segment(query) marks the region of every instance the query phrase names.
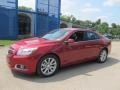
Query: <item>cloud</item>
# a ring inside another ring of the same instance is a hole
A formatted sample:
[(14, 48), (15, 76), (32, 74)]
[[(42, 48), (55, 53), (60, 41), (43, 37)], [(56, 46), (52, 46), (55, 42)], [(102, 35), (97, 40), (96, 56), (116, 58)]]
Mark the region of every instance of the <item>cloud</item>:
[(84, 13), (91, 13), (100, 12), (101, 10), (97, 8), (89, 7), (91, 8), (85, 8), (81, 11)]
[(120, 7), (120, 0), (107, 0), (104, 2), (104, 6), (110, 6), (119, 5)]
[(94, 7), (89, 3), (86, 3), (85, 6), (81, 11), (84, 13), (93, 13), (100, 12), (102, 11), (98, 8)]
[(108, 17), (103, 15), (102, 16), (98, 16), (97, 19), (101, 19), (103, 21), (108, 21)]
[(98, 16), (97, 19), (107, 19), (109, 17), (105, 16)]
[(91, 3), (87, 3), (86, 2), (85, 7), (91, 7), (92, 6)]
[[(82, 3), (78, 0), (73, 0), (75, 1), (71, 0), (62, 0), (61, 6), (62, 4), (61, 11), (62, 9), (62, 14), (67, 15), (71, 15), (71, 14), (77, 17), (79, 17), (80, 12), (81, 13), (88, 14), (98, 13), (101, 12), (101, 9), (98, 8), (93, 6), (91, 3), (87, 2), (84, 4), (80, 4)], [(80, 5), (80, 6), (79, 7), (79, 5)]]
[[(75, 3), (73, 3), (73, 0), (60, 0), (62, 1), (61, 4), (61, 8), (62, 14), (69, 15), (71, 15), (73, 12), (74, 8), (75, 4), (74, 6)], [(72, 9), (72, 7), (73, 7), (73, 8)]]

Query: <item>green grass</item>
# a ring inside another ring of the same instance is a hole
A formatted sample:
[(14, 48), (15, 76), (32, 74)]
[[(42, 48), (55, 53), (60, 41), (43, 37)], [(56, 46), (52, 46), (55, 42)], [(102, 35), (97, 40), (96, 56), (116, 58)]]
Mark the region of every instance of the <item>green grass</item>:
[(0, 45), (3, 46), (8, 46), (14, 43), (16, 41), (14, 40), (0, 40)]

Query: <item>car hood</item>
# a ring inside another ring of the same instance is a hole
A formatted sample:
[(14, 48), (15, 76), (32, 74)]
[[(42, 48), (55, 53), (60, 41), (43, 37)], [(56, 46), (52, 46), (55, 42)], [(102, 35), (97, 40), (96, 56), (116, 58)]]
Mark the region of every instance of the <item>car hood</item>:
[(41, 38), (34, 37), (36, 38), (32, 38), (21, 40), (16, 42), (15, 44), (11, 45), (11, 47), (15, 49), (24, 48), (30, 48), (39, 47), (51, 45), (55, 45), (59, 42), (58, 41), (54, 41), (48, 40)]

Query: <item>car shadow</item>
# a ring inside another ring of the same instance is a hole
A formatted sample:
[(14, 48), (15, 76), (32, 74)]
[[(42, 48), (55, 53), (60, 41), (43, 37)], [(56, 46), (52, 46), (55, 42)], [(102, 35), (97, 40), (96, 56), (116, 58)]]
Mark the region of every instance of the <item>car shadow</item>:
[(90, 62), (81, 64), (68, 67), (62, 69), (55, 75), (50, 77), (44, 78), (42, 78), (36, 75), (28, 75), (15, 72), (13, 72), (13, 76), (16, 78), (22, 79), (25, 80), (32, 82), (39, 83), (43, 83), (56, 82), (66, 80), (73, 77), (80, 75), (84, 75), (91, 76), (93, 75), (89, 74), (91, 72), (106, 68), (107, 68), (120, 62), (120, 60), (113, 58), (110, 57), (106, 63), (101, 64), (94, 62)]

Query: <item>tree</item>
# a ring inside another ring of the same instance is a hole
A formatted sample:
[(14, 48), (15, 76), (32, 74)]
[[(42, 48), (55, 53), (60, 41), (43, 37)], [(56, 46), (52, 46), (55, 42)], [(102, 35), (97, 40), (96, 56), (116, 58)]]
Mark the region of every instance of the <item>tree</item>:
[(64, 15), (60, 17), (62, 18), (61, 19), (62, 21), (71, 22), (71, 17), (69, 16)]
[(19, 10), (31, 11), (33, 11), (33, 9), (29, 7), (21, 6), (20, 5)]
[(87, 20), (85, 21), (84, 22), (84, 27), (87, 28), (92, 28), (92, 22), (88, 20)]
[(98, 26), (98, 30), (101, 34), (105, 34), (109, 32), (109, 27), (108, 23), (104, 22), (99, 25)]
[(112, 28), (117, 28), (117, 25), (114, 23), (112, 23), (111, 27), (112, 25)]
[(76, 18), (72, 15), (70, 16), (71, 22), (72, 23), (74, 23), (75, 25), (76, 21)]
[[(116, 25), (114, 23), (111, 29), (111, 34), (116, 37), (119, 37), (120, 39), (120, 25)], [(115, 26), (114, 27), (114, 25), (115, 25)]]
[(76, 20), (76, 24), (79, 25), (83, 22), (80, 20)]
[(98, 19), (95, 23), (96, 25), (100, 25), (101, 23), (101, 19)]
[(111, 26), (113, 27), (109, 27), (108, 23), (106, 22), (101, 22), (101, 19), (99, 19), (95, 22), (93, 22), (89, 20), (84, 21), (76, 19), (73, 15), (67, 16), (68, 15), (63, 15), (62, 17), (61, 15), (61, 20), (64, 21), (71, 23), (73, 23), (74, 28), (75, 27), (86, 28), (92, 28), (94, 30), (98, 30), (98, 32), (100, 32), (102, 34), (108, 34), (108, 33), (113, 35), (114, 36), (119, 36), (120, 38), (120, 25), (115, 24), (117, 23), (112, 23)]

